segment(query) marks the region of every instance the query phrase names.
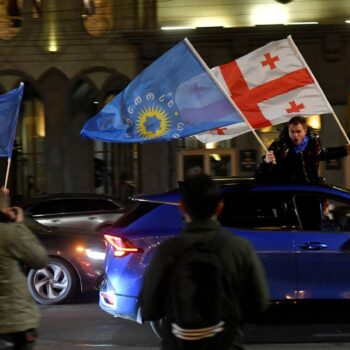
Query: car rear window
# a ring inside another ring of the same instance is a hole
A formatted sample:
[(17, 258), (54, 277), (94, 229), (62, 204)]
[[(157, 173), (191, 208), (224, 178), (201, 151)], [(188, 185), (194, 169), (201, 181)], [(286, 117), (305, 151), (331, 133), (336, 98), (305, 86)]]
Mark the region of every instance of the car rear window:
[(129, 225), (140, 218), (144, 215), (148, 213), (152, 210), (156, 208), (160, 205), (160, 203), (148, 202), (137, 202), (137, 204), (128, 212), (121, 217), (121, 218), (112, 226), (122, 228), (120, 227), (125, 227)]

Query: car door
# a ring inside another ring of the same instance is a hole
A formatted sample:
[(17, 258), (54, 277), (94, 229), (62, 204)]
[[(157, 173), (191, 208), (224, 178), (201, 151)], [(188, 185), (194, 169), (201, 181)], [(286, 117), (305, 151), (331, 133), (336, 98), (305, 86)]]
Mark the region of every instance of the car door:
[[(348, 276), (350, 275), (350, 234), (349, 225), (350, 201), (336, 196), (318, 193), (319, 194), (300, 194), (295, 196), (295, 201), (303, 229), (295, 234), (296, 255), (297, 267), (297, 290), (299, 299), (350, 299), (350, 280)], [(333, 223), (325, 222), (322, 211), (322, 204), (329, 201), (334, 208), (330, 211), (333, 216)]]
[(79, 198), (65, 198), (63, 201), (63, 210), (65, 214), (60, 217), (58, 222), (59, 226), (63, 227), (78, 228), (84, 230), (93, 230), (96, 224), (100, 224), (99, 219), (93, 209), (92, 199), (84, 197)]
[(295, 230), (299, 228), (299, 223), (295, 211), (291, 194), (286, 192), (270, 191), (256, 191), (254, 192), (237, 192), (227, 193), (223, 195), (224, 203), (224, 208), (222, 213), (219, 218), (223, 226), (234, 233), (246, 238), (251, 242), (259, 255), (266, 271), (271, 297), (276, 300), (291, 299), (295, 299), (296, 281), (296, 272), (295, 257), (293, 253), (294, 247), (293, 239)]
[(64, 215), (63, 200), (61, 199), (47, 199), (35, 205), (30, 209), (29, 214), (33, 219), (37, 221), (41, 224), (47, 226), (59, 226), (61, 222), (62, 215)]

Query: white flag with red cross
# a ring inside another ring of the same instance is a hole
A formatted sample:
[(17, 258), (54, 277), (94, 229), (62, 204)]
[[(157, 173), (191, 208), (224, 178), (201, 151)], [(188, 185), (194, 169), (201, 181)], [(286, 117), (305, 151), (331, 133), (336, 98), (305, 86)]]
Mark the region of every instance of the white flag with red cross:
[[(295, 115), (306, 116), (317, 114), (333, 113), (333, 110), (308, 66), (290, 36), (286, 39), (272, 42), (236, 60), (212, 69), (213, 74), (228, 93), (249, 124), (255, 129), (261, 128), (286, 122)], [(251, 130), (245, 121), (236, 124), (212, 130), (195, 135), (202, 142), (216, 142), (235, 137)]]

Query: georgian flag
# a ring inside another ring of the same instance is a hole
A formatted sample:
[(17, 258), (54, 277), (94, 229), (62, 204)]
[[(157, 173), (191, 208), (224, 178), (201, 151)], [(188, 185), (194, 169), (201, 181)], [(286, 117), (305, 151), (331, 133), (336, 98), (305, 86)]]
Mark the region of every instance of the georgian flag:
[[(236, 60), (212, 69), (213, 74), (230, 95), (234, 102), (251, 126), (256, 129), (287, 122), (290, 118), (298, 115), (303, 116), (308, 116), (316, 114), (334, 113), (330, 105), (316, 80), (290, 36), (285, 39), (272, 42)], [(216, 142), (235, 137), (251, 130), (245, 121), (216, 129), (195, 135), (201, 142)]]

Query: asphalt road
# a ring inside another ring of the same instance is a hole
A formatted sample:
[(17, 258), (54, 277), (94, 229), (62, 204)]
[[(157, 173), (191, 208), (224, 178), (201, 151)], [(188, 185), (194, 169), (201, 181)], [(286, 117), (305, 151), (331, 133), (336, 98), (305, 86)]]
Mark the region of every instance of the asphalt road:
[[(95, 349), (93, 348), (120, 350), (154, 350), (159, 349), (159, 342), (148, 325), (140, 325), (133, 322), (114, 318), (98, 308), (96, 296), (92, 295), (87, 299), (64, 305), (48, 306), (40, 306), (42, 321), (39, 329), (40, 334), (36, 350), (64, 350)], [(255, 323), (247, 323), (246, 328), (246, 334), (247, 350), (265, 350), (269, 349), (294, 350), (350, 349), (350, 311), (350, 307), (338, 306), (340, 307), (317, 305), (310, 307), (297, 307), (292, 305), (287, 307), (272, 307), (270, 312)]]

